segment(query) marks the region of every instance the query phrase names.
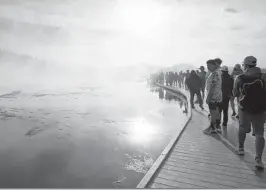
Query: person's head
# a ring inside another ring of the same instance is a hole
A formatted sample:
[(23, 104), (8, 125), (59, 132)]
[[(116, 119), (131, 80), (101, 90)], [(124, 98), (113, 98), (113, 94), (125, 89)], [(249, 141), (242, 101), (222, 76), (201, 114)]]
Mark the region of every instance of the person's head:
[(223, 66), (221, 69), (222, 73), (228, 73), (228, 67), (227, 66)]
[(195, 70), (192, 70), (190, 74), (192, 76), (197, 75)]
[(216, 64), (214, 60), (209, 60), (206, 62), (208, 70), (212, 72), (216, 70), (219, 66), (220, 65)]
[(222, 63), (222, 60), (220, 58), (216, 58), (215, 60), (214, 58), (214, 62), (220, 67)]
[(250, 68), (252, 68), (256, 67), (257, 63), (257, 59), (253, 56), (248, 56), (246, 57), (245, 58), (243, 64), (243, 69), (246, 70)]
[(199, 70), (196, 70), (196, 73), (199, 74)]
[(191, 71), (188, 70), (185, 72), (189, 73)]
[(241, 65), (239, 64), (235, 64), (234, 69), (236, 70), (240, 70), (241, 69)]
[(205, 69), (205, 67), (204, 66), (200, 66), (199, 70), (200, 68), (200, 71), (204, 71)]

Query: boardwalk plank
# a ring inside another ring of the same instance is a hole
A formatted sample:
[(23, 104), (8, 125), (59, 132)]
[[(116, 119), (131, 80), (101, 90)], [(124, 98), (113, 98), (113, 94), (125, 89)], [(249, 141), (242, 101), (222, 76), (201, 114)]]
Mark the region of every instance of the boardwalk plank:
[(152, 184), (151, 188), (158, 188), (169, 189), (173, 189), (177, 187), (175, 187), (169, 186), (164, 184), (156, 183), (156, 182)]
[(259, 175), (250, 168), (250, 162), (245, 163), (240, 157), (227, 148), (223, 143), (213, 136), (203, 134), (202, 129), (208, 126), (208, 120), (198, 113), (193, 111), (193, 117), (187, 128), (179, 140), (174, 146), (169, 156), (165, 161), (149, 184), (149, 187), (154, 188), (164, 188), (168, 187), (177, 188), (242, 188), (266, 188), (266, 180), (264, 175)]
[(177, 170), (177, 168), (183, 168), (189, 170), (198, 171), (204, 173), (209, 173), (213, 175), (217, 175), (219, 176), (223, 175), (227, 177), (227, 176), (231, 178), (232, 179), (238, 179), (242, 181), (251, 181), (251, 180), (255, 183), (259, 183), (263, 184), (261, 186), (265, 187), (266, 185), (266, 183), (262, 180), (253, 175), (245, 174), (234, 171), (218, 170), (215, 169), (211, 167), (205, 166), (196, 165), (190, 164), (190, 165), (180, 162), (172, 164), (170, 162), (166, 162), (163, 168), (171, 170)]
[(162, 184), (171, 186), (177, 188), (205, 188), (200, 186), (199, 186), (186, 183), (182, 182), (180, 182), (173, 180), (169, 180), (166, 176), (166, 180), (165, 178), (157, 177), (155, 181), (155, 183), (160, 183)]
[[(199, 180), (203, 182), (208, 183), (225, 186), (235, 188), (253, 188), (255, 187), (249, 184), (245, 184), (241, 183), (244, 181), (239, 182), (233, 181), (232, 182), (230, 177), (226, 177), (224, 178), (218, 175), (216, 176), (205, 174), (201, 172), (197, 172), (193, 171), (185, 170), (181, 168), (178, 168), (178, 170), (171, 170), (163, 169), (162, 168), (161, 173), (175, 176), (179, 178), (180, 175), (183, 175), (182, 176), (196, 180)], [(255, 186), (259, 188), (261, 186)]]
[(181, 174), (177, 176), (175, 176), (163, 173), (160, 173), (157, 177), (170, 180), (181, 183), (185, 183), (190, 185), (197, 186), (204, 188), (231, 188), (233, 187), (229, 187), (221, 185), (205, 182), (195, 179), (191, 178), (186, 175)]

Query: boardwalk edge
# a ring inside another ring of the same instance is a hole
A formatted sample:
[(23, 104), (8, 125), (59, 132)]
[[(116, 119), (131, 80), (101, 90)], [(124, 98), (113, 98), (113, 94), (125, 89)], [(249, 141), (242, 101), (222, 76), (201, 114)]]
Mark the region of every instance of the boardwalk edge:
[(164, 85), (157, 84), (157, 86), (159, 86), (165, 89), (170, 91), (175, 94), (184, 98), (185, 98), (188, 104), (188, 119), (187, 121), (180, 132), (174, 136), (163, 151), (153, 165), (145, 175), (136, 188), (146, 188), (150, 182), (153, 178), (157, 171), (158, 171), (162, 164), (168, 156), (171, 151), (173, 147), (177, 142), (178, 141), (188, 125), (192, 118), (192, 113), (191, 106), (189, 101), (189, 97), (185, 93), (178, 89), (173, 88), (164, 86)]

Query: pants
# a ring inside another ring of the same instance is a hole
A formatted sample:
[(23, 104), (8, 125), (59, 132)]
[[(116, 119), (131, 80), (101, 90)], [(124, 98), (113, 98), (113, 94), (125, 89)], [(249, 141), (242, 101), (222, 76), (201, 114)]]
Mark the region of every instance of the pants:
[(181, 88), (181, 80), (178, 80), (179, 88)]
[(202, 95), (202, 99), (206, 98), (205, 97), (205, 84), (201, 89)]
[(235, 107), (235, 102), (234, 104), (235, 97), (232, 97), (230, 100), (230, 104), (233, 112), (236, 112)]
[[(227, 125), (228, 121), (228, 112), (229, 102), (230, 98), (228, 97), (223, 97), (223, 101), (219, 107), (219, 111), (220, 115), (223, 113), (223, 124)], [(220, 120), (216, 121), (218, 122), (216, 123), (220, 125), (221, 121), (221, 117), (220, 116)]]
[(170, 80), (169, 83), (171, 87), (173, 84), (173, 80)]
[(211, 102), (207, 105), (209, 106), (211, 121), (211, 126), (214, 126), (212, 127), (216, 126), (218, 120), (219, 122), (220, 118), (220, 114), (219, 109), (221, 103), (213, 102)]
[(203, 104), (203, 100), (202, 100), (200, 91), (195, 92), (190, 90), (190, 102), (192, 107), (194, 107), (194, 96), (196, 93), (199, 103), (199, 105), (202, 106)]
[(239, 148), (244, 148), (244, 144), (246, 136), (246, 134), (249, 130), (252, 124), (255, 133), (256, 141), (255, 139), (256, 153), (256, 158), (260, 158), (261, 159), (265, 144), (264, 133), (264, 127), (265, 115), (264, 113), (258, 114), (251, 114), (243, 111), (239, 109)]

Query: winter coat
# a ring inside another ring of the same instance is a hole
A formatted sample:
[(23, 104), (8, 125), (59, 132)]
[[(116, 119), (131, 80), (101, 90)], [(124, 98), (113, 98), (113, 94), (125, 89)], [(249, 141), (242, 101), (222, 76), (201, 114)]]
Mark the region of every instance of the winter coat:
[(233, 77), (228, 74), (228, 72), (222, 72), (222, 89), (223, 99), (226, 99), (232, 97), (233, 95), (232, 90), (233, 92), (234, 81)]

